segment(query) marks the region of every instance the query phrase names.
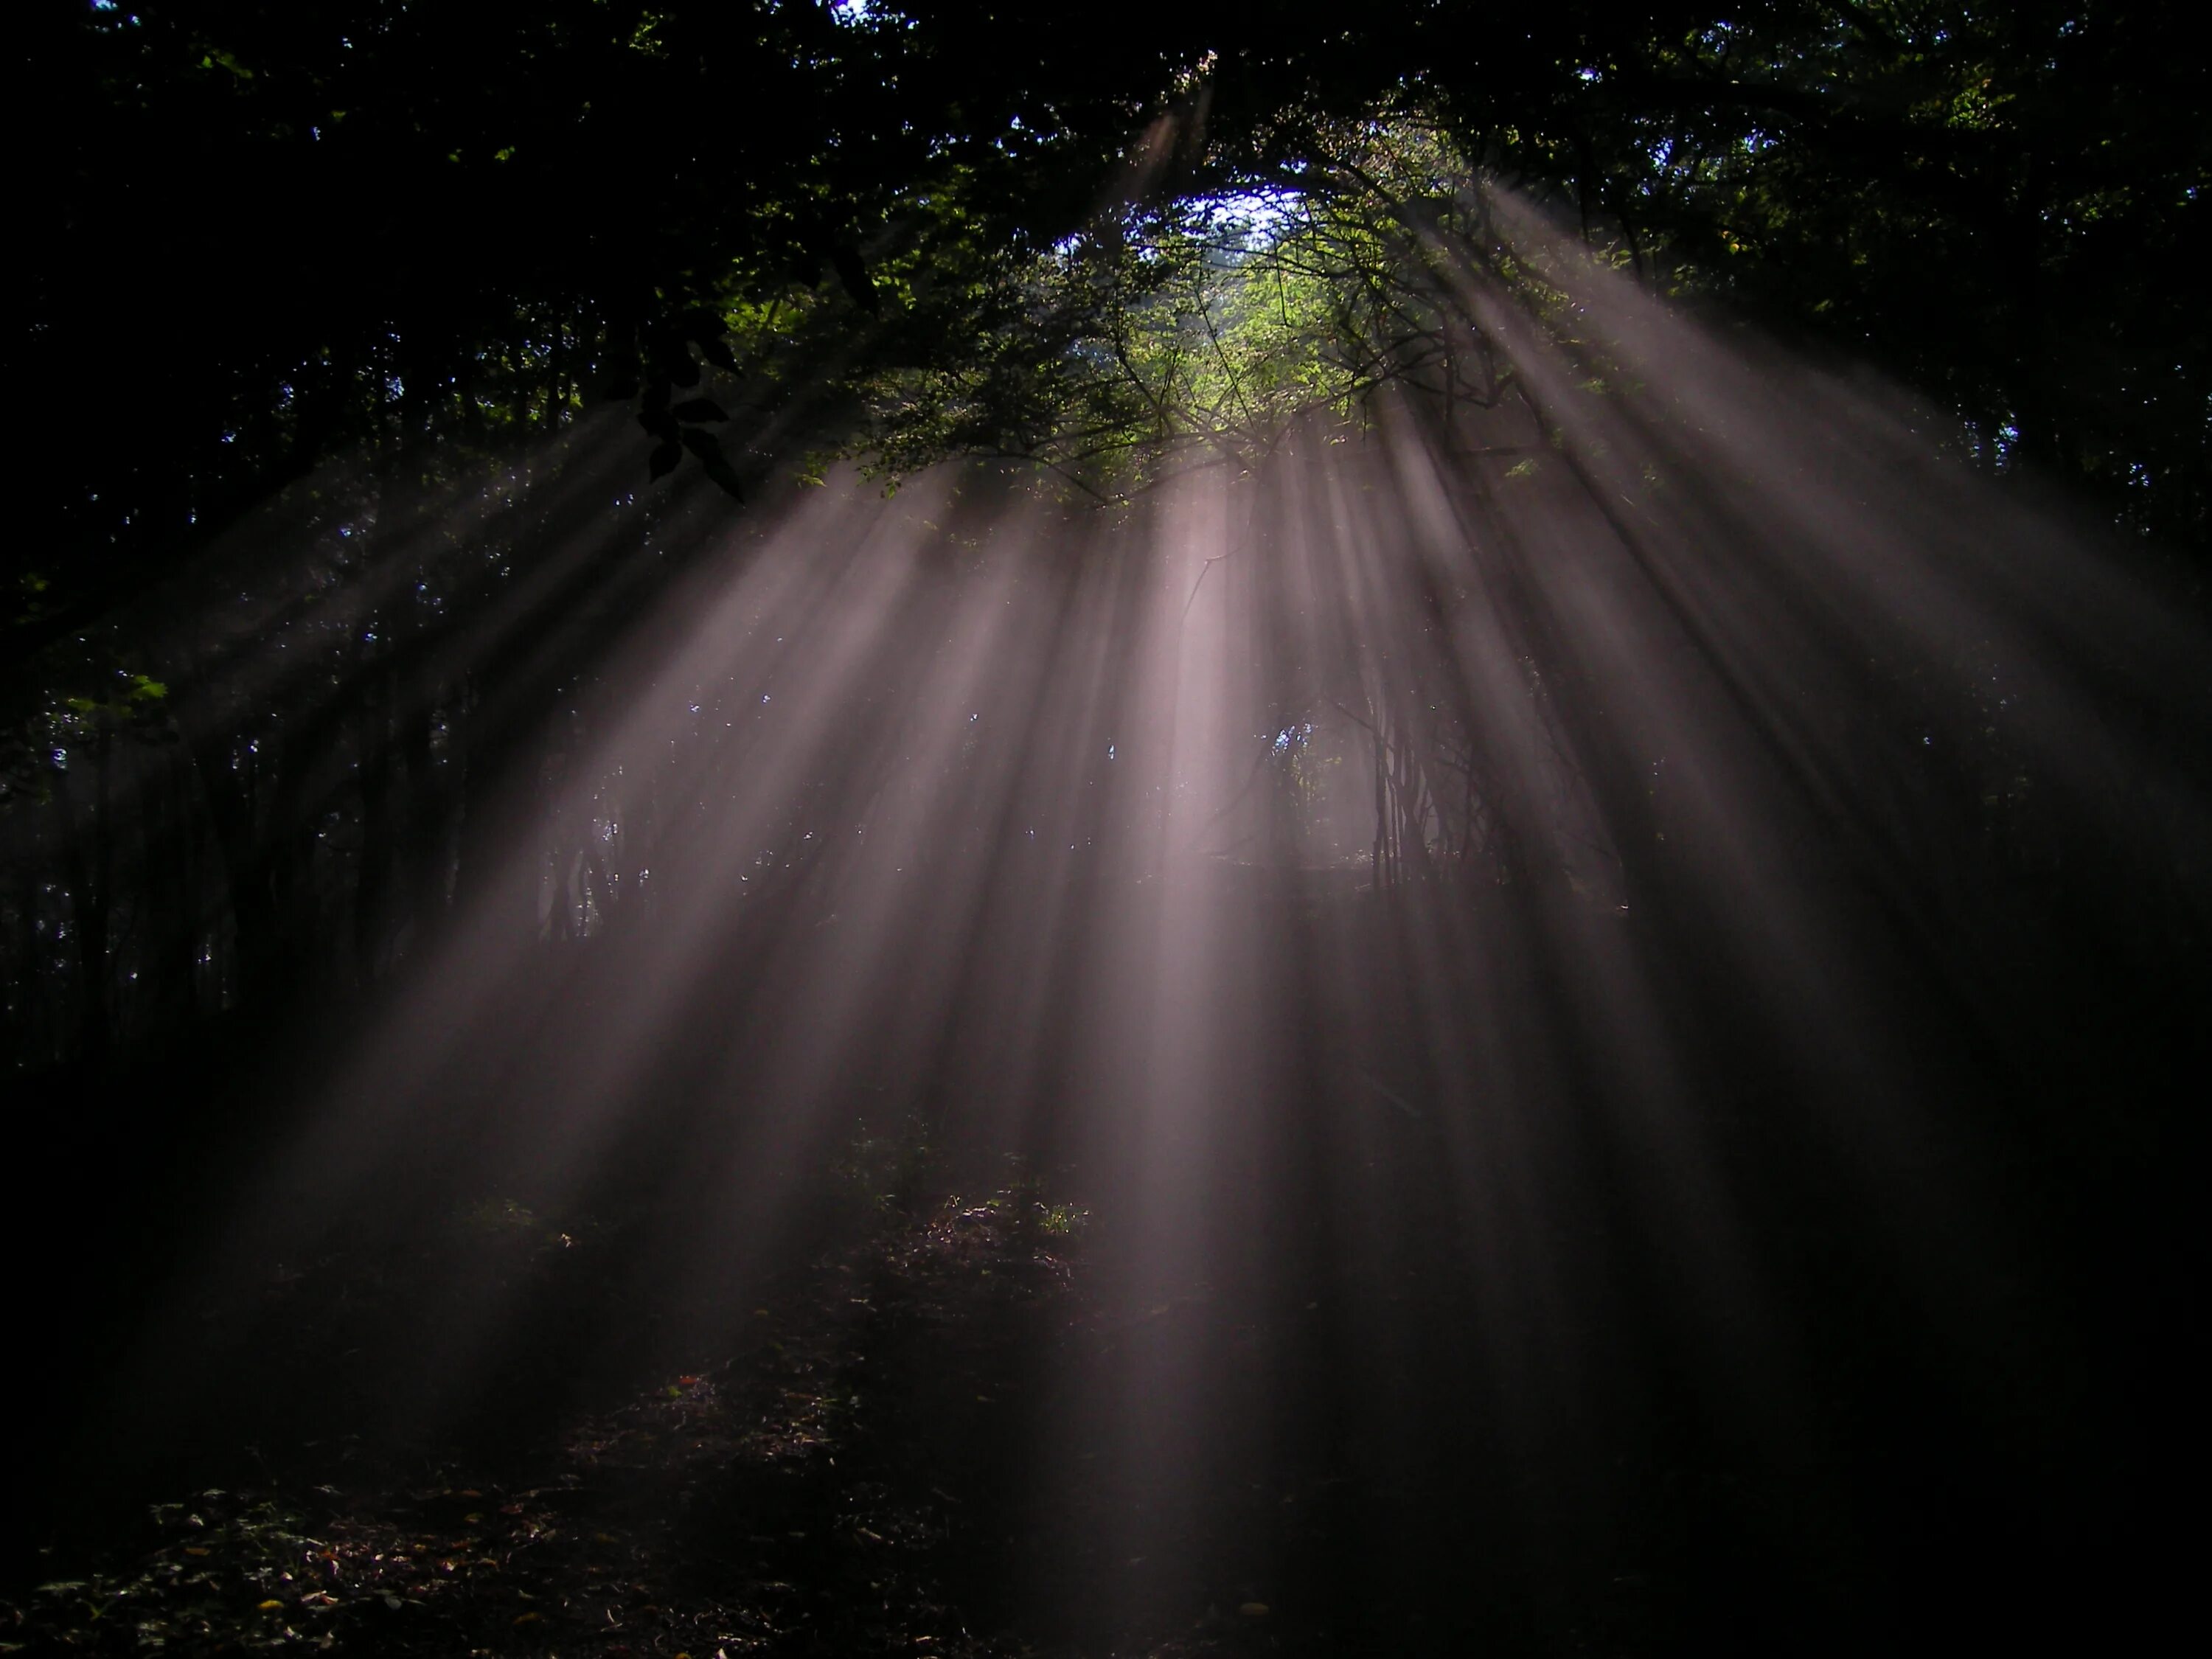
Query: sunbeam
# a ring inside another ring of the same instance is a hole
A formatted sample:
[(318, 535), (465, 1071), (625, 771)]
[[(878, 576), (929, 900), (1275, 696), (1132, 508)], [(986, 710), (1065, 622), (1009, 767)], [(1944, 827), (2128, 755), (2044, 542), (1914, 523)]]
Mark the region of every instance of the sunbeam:
[[(40, 803), (8, 808), (27, 954), (9, 1008), (27, 1045), (297, 1012), (221, 1082), (239, 1130), (97, 1369), (63, 1473), (106, 1490), (404, 1491), (452, 1594), (503, 1513), (574, 1546), (551, 1600), (500, 1604), (514, 1652), (677, 1651), (611, 1632), (680, 1604), (690, 1652), (1647, 1652), (1889, 1644), (1945, 1573), (2031, 1607), (2059, 1561), (2120, 1571), (2097, 1505), (2130, 1502), (2148, 1455), (2115, 1450), (2160, 1316), (2100, 1316), (2112, 1277), (2177, 1224), (2176, 1102), (2202, 1049), (2212, 659), (2197, 612), (2079, 505), (1947, 455), (1928, 404), (1656, 293), (1644, 270), (1495, 174), (1365, 128), (1298, 173), (1188, 196), (1194, 232), (1161, 218), (1241, 82), (1188, 79), (1048, 255), (1079, 416), (903, 468), (808, 455), (788, 409), (731, 420), (626, 388), (676, 476), (641, 490), (633, 428), (596, 418), (432, 484), (332, 462), (224, 538), (126, 624), (146, 672), (76, 709)], [(888, 253), (834, 240), (853, 315), (925, 315), (933, 293)], [(847, 6), (836, 38), (892, 40), (902, 13)], [(1975, 1594), (1949, 1585), (1930, 1632), (1970, 1631)], [(1322, 161), (1368, 192), (1357, 222), (1324, 197)], [(1137, 295), (1085, 313), (1093, 261)]]

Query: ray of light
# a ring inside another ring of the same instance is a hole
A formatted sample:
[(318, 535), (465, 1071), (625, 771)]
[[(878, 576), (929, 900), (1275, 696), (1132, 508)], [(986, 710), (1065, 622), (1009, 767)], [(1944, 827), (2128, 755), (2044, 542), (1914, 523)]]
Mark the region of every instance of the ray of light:
[[(669, 1300), (671, 1349), (708, 1349), (808, 1233), (805, 1177), (860, 1126), (919, 1120), (969, 1171), (1008, 1152), (1076, 1170), (1101, 1218), (1098, 1320), (1108, 1356), (1042, 1409), (1031, 1467), (1041, 1486), (1089, 1474), (1109, 1496), (1048, 1547), (1130, 1570), (1073, 1592), (1065, 1560), (1036, 1578), (1115, 1629), (1290, 1572), (1297, 1510), (1358, 1479), (1375, 1599), (1481, 1541), (1536, 1601), (1571, 1599), (1583, 1563), (1635, 1548), (1651, 1444), (1708, 1440), (1791, 1491), (1846, 1455), (1836, 1335), (1802, 1316), (1815, 1215), (1978, 1403), (2022, 1319), (2002, 1205), (1974, 1187), (1990, 1133), (1953, 1097), (2055, 1060), (2044, 992), (2082, 907), (2150, 891), (2183, 933), (2203, 927), (2205, 659), (2196, 637), (2055, 520), (1933, 462), (1887, 401), (1717, 341), (1565, 246), (1534, 212), (1499, 197), (1501, 236), (1577, 297), (1573, 339), (1469, 266), (1457, 274), (1468, 311), (1513, 359), (1522, 396), (1448, 434), (1404, 397), (1355, 435), (1315, 422), (1250, 477), (1191, 477), (1117, 523), (1074, 521), (990, 477), (946, 471), (886, 501), (843, 477), (702, 563), (605, 647), (480, 900), (336, 1078), (279, 1174), (254, 1249), (303, 1242), (403, 1190), (422, 1208), (510, 1190), (565, 1213), (620, 1190), (652, 1195), (633, 1273)], [(447, 1412), (505, 1339), (511, 1310), (486, 1302), (410, 1367)], [(1780, 1553), (1876, 1548), (1842, 1498), (1775, 1518)], [(1449, 1534), (1416, 1535), (1443, 1504), (1449, 1483), (1470, 1512)], [(1746, 1176), (1747, 1146), (1790, 1176), (1784, 1198)], [(2028, 1435), (2026, 1409), (1976, 1431)], [(1593, 392), (1599, 373), (1653, 394)]]

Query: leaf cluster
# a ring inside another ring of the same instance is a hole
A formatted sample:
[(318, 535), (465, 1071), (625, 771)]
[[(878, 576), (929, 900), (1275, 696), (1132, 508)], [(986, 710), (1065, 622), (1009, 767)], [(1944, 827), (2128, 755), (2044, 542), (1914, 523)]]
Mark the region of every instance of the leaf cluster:
[[(40, 400), (23, 465), (38, 484), (3, 576), (24, 646), (66, 633), (325, 457), (360, 447), (434, 476), (568, 425), (598, 395), (627, 395), (646, 431), (640, 470), (672, 472), (688, 458), (734, 493), (750, 453), (716, 433), (702, 399), (746, 422), (796, 402), (895, 473), (955, 451), (1030, 456), (1110, 493), (1157, 471), (1160, 454), (1221, 460), (1263, 450), (1296, 411), (1413, 372), (1439, 389), (1463, 367), (1401, 280), (1387, 296), (1352, 223), (1443, 192), (1397, 187), (1443, 158), (1556, 205), (1646, 282), (1747, 309), (1771, 326), (1886, 368), (1954, 407), (1989, 460), (2029, 459), (2101, 490), (2136, 524), (2188, 544), (2205, 536), (2212, 351), (2194, 295), (2208, 234), (2204, 70), (2182, 6), (2119, 0), (1760, 0), (1750, 5), (1564, 3), (1520, 17), (1397, 0), (1308, 17), (1206, 0), (1103, 20), (1074, 7), (1005, 20), (937, 0), (845, 9), (801, 0), (554, 0), (520, 10), (374, 0), (151, 0), (40, 9), (22, 35), (30, 106), (18, 220), (28, 250), (9, 370)], [(1343, 166), (1383, 131), (1410, 173), (1377, 194)], [(1227, 227), (1264, 203), (1265, 234)]]

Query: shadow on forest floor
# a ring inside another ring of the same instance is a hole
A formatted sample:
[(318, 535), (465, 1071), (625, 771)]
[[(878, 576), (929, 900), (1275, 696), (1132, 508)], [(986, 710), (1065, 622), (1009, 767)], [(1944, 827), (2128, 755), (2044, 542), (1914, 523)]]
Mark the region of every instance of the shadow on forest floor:
[[(1123, 1336), (1086, 1292), (1078, 1267), (1085, 1214), (1018, 1177), (986, 1199), (883, 1205), (858, 1238), (828, 1249), (747, 1318), (729, 1353), (489, 1460), (398, 1453), (347, 1433), (252, 1457), (262, 1479), (147, 1505), (137, 1529), (90, 1567), (57, 1547), (40, 1552), (55, 1577), (0, 1607), (0, 1651), (223, 1653), (288, 1650), (484, 1655), (1014, 1654), (1036, 1650), (1013, 1632), (1040, 1595), (1040, 1554), (1079, 1578), (1144, 1571), (1143, 1559), (1107, 1563), (1065, 1547), (1115, 1533), (1084, 1509), (1112, 1500), (1110, 1479), (1040, 1496), (1030, 1487), (1048, 1401)], [(252, 1320), (258, 1390), (319, 1401), (341, 1421), (348, 1345), (417, 1292), (430, 1251), (371, 1262), (358, 1253), (272, 1275)], [(516, 1203), (494, 1200), (457, 1219), (477, 1269), (526, 1294), (589, 1264), (594, 1238), (558, 1231)], [(1255, 1599), (1208, 1607), (1194, 1626), (1170, 1634), (1115, 1632), (1115, 1650), (1172, 1654), (1307, 1650), (1275, 1607)]]
[[(2106, 1596), (2130, 1534), (2096, 1553), (2100, 1487), (2069, 1472), (2055, 1432), (2020, 1459), (1945, 1380), (1814, 1183), (1747, 1117), (1732, 1142), (1764, 1194), (1754, 1249), (1814, 1335), (1829, 1456), (1787, 1460), (1727, 1439), (1735, 1419), (1700, 1413), (1681, 1347), (1650, 1334), (1674, 1310), (1648, 1285), (1601, 1297), (1594, 1267), (1558, 1292), (1586, 1364), (1543, 1397), (1502, 1395), (1483, 1376), (1504, 1317), (1472, 1279), (1431, 1122), (1358, 1096), (1375, 1158), (1373, 1236), (1352, 1234), (1321, 1202), (1261, 1203), (1297, 1184), (1237, 1164), (1213, 1184), (1224, 1247), (1168, 1276), (1139, 1271), (1144, 1231), (1095, 1164), (1057, 1171), (1097, 1219), (987, 1152), (954, 1178), (908, 1134), (852, 1141), (795, 1186), (739, 1297), (671, 1243), (702, 1236), (633, 1171), (611, 1168), (598, 1205), (568, 1213), (501, 1196), (376, 1210), (379, 1240), (361, 1231), (161, 1328), (141, 1316), (185, 1295), (154, 1259), (213, 1227), (181, 1198), (103, 1257), (26, 1229), (15, 1258), (52, 1267), (48, 1298), (18, 1309), (24, 1328), (47, 1331), (48, 1406), (12, 1414), (17, 1465), (9, 1528), (47, 1546), (0, 1581), (0, 1652), (208, 1655), (309, 1648), (344, 1653), (738, 1659), (738, 1655), (1081, 1656), (1527, 1654), (1646, 1659), (1680, 1653), (1968, 1651), (2033, 1624), (2107, 1632), (2134, 1609)], [(1600, 1223), (1626, 1206), (1605, 1186), (1561, 1184), (1582, 1235), (1556, 1237), (1554, 1264), (1612, 1263)], [(222, 1164), (146, 1156), (144, 1190), (191, 1193), (212, 1214), (235, 1195), (180, 1174)], [(2021, 1387), (2053, 1388), (2020, 1340)]]

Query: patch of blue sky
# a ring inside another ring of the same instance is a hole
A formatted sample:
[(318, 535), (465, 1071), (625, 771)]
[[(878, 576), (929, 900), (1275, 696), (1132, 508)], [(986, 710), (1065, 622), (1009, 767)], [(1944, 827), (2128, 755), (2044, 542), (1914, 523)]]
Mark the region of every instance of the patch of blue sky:
[(1197, 198), (1190, 204), (1210, 232), (1249, 247), (1263, 246), (1283, 234), (1299, 204), (1298, 192), (1286, 189), (1270, 187)]

